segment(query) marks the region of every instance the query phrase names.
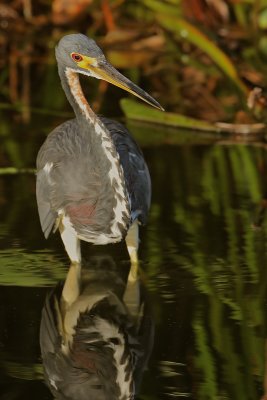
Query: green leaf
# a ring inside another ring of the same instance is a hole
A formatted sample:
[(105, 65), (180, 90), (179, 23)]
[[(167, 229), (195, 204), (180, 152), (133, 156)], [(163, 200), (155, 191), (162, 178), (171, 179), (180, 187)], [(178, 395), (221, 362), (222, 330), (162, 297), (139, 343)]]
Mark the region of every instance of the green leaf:
[(161, 1), (149, 0), (143, 0), (143, 4), (148, 8), (150, 8), (153, 12), (167, 14), (177, 17), (180, 17), (181, 15), (181, 8), (174, 4), (169, 4)]
[(140, 121), (165, 125), (182, 128), (198, 130), (205, 131), (218, 131), (218, 128), (214, 125), (207, 122), (187, 117), (183, 115), (174, 113), (163, 112), (152, 108), (129, 99), (125, 99), (127, 98), (121, 100), (120, 104), (127, 118)]
[(9, 175), (26, 174), (33, 174), (37, 171), (33, 168), (25, 168), (7, 167), (2, 167), (4, 168), (0, 168), (0, 175)]
[(267, 8), (264, 9), (260, 12), (258, 20), (258, 24), (261, 29), (267, 29)]

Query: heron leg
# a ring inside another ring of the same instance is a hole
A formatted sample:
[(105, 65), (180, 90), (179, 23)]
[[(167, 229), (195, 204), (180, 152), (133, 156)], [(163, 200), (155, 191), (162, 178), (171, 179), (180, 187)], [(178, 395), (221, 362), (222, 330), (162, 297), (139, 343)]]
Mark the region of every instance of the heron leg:
[(61, 319), (59, 328), (62, 336), (62, 343), (61, 347), (63, 352), (67, 355), (69, 353), (70, 343), (72, 343), (72, 339), (75, 332), (74, 328), (75, 324), (72, 317), (74, 315), (71, 311), (73, 303), (77, 300), (80, 294), (81, 280), (81, 263), (71, 263), (67, 275), (62, 292), (60, 300), (60, 314)]
[(61, 236), (63, 242), (67, 253), (70, 259), (72, 264), (80, 264), (81, 262), (81, 254), (80, 241), (74, 229), (69, 222), (69, 220), (65, 217), (64, 217), (61, 222), (59, 226), (59, 228)]
[(131, 279), (135, 280), (137, 275), (138, 267), (138, 257), (139, 237), (139, 232), (138, 221), (136, 220), (131, 226), (128, 231), (126, 238), (126, 243), (131, 262), (131, 269), (129, 275), (129, 279)]
[(72, 263), (68, 271), (67, 275), (62, 292), (62, 299), (65, 305), (69, 307), (72, 303), (76, 301), (79, 296), (80, 292), (81, 270), (81, 264), (79, 263)]
[(123, 299), (128, 308), (131, 315), (135, 317), (138, 315), (140, 299), (140, 285), (138, 275), (138, 258), (139, 236), (139, 230), (138, 223), (136, 220), (131, 226), (127, 234), (126, 239), (126, 243), (131, 262), (131, 265), (128, 277), (126, 288), (124, 294)]

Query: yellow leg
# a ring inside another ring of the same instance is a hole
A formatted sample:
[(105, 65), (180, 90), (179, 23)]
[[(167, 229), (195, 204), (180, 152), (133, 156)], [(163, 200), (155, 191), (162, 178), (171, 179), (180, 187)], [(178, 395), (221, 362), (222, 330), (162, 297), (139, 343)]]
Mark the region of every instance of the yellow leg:
[(81, 264), (79, 263), (72, 263), (69, 268), (67, 275), (62, 292), (62, 296), (61, 298), (64, 303), (65, 307), (69, 307), (76, 301), (79, 296), (80, 292), (81, 270)]
[(137, 317), (139, 312), (140, 300), (140, 284), (138, 276), (138, 256), (139, 236), (139, 232), (138, 223), (139, 222), (135, 221), (130, 228), (126, 237), (126, 243), (131, 262), (131, 265), (129, 273), (126, 287), (123, 298), (124, 302), (128, 309), (130, 313), (133, 317)]
[(77, 236), (77, 234), (72, 225), (68, 216), (63, 215), (59, 223), (59, 229), (63, 243), (65, 247), (67, 253), (70, 259), (72, 264), (80, 264), (81, 262), (81, 256), (80, 241)]
[(80, 294), (81, 278), (81, 263), (71, 263), (67, 275), (62, 292), (60, 303), (60, 320), (59, 327), (62, 337), (62, 343), (61, 347), (63, 352), (68, 355), (69, 349), (73, 339), (73, 335), (75, 332), (74, 328), (76, 323), (76, 313), (71, 311)]
[(131, 267), (129, 275), (128, 280), (136, 280), (137, 275), (138, 271), (138, 257), (139, 237), (139, 230), (138, 223), (136, 220), (131, 226), (129, 230), (128, 231), (126, 238), (126, 243), (131, 262)]

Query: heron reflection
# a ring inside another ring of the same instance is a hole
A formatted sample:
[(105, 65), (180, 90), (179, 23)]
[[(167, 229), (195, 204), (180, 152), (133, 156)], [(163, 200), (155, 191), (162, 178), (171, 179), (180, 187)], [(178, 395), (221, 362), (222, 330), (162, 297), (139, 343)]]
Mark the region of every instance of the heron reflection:
[(142, 376), (151, 352), (153, 344), (153, 323), (149, 309), (145, 288), (141, 283), (137, 272), (132, 265), (127, 275), (124, 268), (119, 268), (111, 256), (95, 256), (90, 258), (90, 265), (82, 268), (77, 264), (71, 265), (64, 284), (58, 284), (48, 295), (43, 308), (40, 333), (40, 342), (44, 368), (45, 379), (54, 397), (58, 399), (126, 399), (132, 399), (138, 390)]

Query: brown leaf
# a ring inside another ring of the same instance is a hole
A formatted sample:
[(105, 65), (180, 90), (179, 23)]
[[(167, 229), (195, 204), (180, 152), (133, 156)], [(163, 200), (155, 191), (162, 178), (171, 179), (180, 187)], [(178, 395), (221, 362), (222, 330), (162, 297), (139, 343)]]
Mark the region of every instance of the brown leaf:
[(111, 9), (109, 0), (102, 0), (102, 10), (105, 23), (108, 31), (112, 31), (116, 29), (116, 27), (112, 11)]
[(72, 21), (81, 16), (81, 15), (92, 2), (94, 0), (54, 0), (52, 4), (52, 19), (55, 24), (66, 24)]
[(105, 46), (115, 45), (135, 40), (140, 34), (139, 30), (137, 29), (124, 29), (116, 28), (116, 30), (114, 30), (107, 32), (106, 36), (101, 40), (101, 44)]
[(133, 51), (131, 50), (127, 51), (121, 50), (123, 51), (115, 50), (110, 50), (106, 52), (108, 60), (117, 68), (131, 68), (143, 66), (155, 56), (155, 53), (151, 52), (146, 51), (148, 50), (137, 51)]
[(4, 4), (0, 4), (0, 16), (1, 20), (11, 19), (15, 19), (19, 17), (18, 13), (12, 8), (11, 7)]
[(229, 9), (227, 3), (223, 0), (206, 0), (207, 4), (217, 12), (217, 13), (221, 18), (223, 22), (228, 22), (229, 18)]
[(182, 3), (184, 10), (185, 14), (187, 18), (195, 20), (205, 25), (210, 27), (214, 27), (219, 25), (223, 22), (227, 22), (229, 18), (229, 12), (227, 3), (223, 0), (183, 0)]
[(160, 34), (157, 34), (143, 39), (141, 39), (135, 42), (133, 42), (132, 46), (131, 46), (133, 50), (145, 50), (143, 49), (152, 50), (161, 50), (165, 44), (165, 40), (164, 36)]

